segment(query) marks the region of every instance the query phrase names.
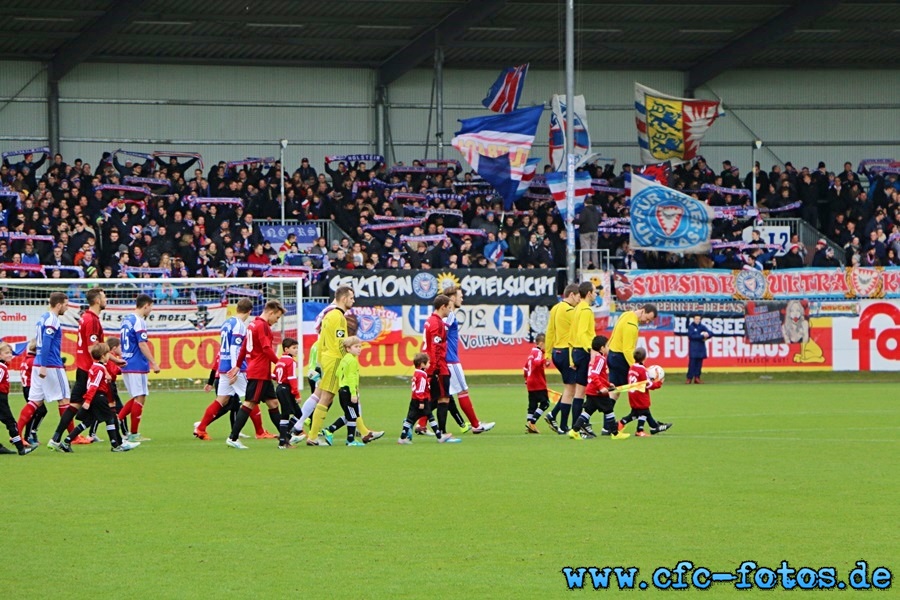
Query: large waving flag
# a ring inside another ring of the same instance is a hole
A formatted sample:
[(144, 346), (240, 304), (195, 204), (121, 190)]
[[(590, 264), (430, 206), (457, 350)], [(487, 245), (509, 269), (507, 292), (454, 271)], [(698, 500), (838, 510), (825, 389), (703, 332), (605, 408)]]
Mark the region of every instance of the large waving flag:
[[(553, 172), (546, 174), (545, 179), (546, 183), (557, 206), (559, 212), (563, 219), (567, 218), (566, 193), (566, 172)], [(585, 198), (592, 193), (591, 182), (591, 177), (589, 173), (585, 171), (577, 171), (575, 174), (575, 183), (574, 206), (576, 215), (581, 212), (584, 206)]]
[(504, 199), (505, 210), (511, 208), (516, 198), (520, 182), (523, 178), (543, 106), (537, 106), (515, 111), (509, 114), (460, 120), (462, 126), (450, 143), (460, 151), (471, 166), (481, 177), (493, 185), (495, 189)]
[(710, 241), (714, 214), (713, 209), (704, 203), (682, 193), (632, 173), (631, 182), (632, 197), (630, 203), (630, 244), (632, 248), (648, 250), (687, 253), (706, 253), (710, 251), (711, 245)]
[[(551, 165), (555, 171), (565, 171), (567, 163), (566, 154), (566, 125), (567, 103), (566, 96), (553, 95), (551, 103), (550, 138), (549, 143)], [(597, 155), (591, 153), (591, 141), (586, 119), (586, 107), (584, 97), (580, 95), (575, 97), (574, 108), (574, 147), (573, 152), (576, 158), (576, 169), (592, 159)]]
[(667, 95), (635, 82), (635, 99), (636, 121), (642, 163), (649, 164), (668, 160), (689, 161), (697, 155), (701, 141), (712, 124), (720, 114), (720, 101), (679, 98)]
[(537, 168), (540, 162), (540, 158), (532, 158), (527, 161), (522, 178), (518, 184), (516, 194), (516, 200), (522, 197), (529, 188), (533, 179), (535, 178)]
[(503, 113), (508, 113), (516, 110), (520, 99), (529, 65), (525, 64), (504, 69), (490, 89), (482, 102), (483, 106), (494, 112)]

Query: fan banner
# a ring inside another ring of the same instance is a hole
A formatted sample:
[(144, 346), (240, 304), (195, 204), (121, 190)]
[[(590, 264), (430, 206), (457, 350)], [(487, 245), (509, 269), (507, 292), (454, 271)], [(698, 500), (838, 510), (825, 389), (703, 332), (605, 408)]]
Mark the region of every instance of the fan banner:
[(630, 246), (635, 249), (700, 254), (708, 253), (711, 248), (710, 242), (715, 214), (713, 209), (703, 202), (687, 195), (640, 176), (633, 174), (631, 178), (630, 229)]
[(320, 236), (319, 227), (314, 224), (293, 224), (289, 225), (283, 224), (274, 225), (264, 224), (259, 227), (261, 235), (276, 248), (286, 241), (287, 237), (291, 234), (297, 235), (297, 240), (298, 248), (303, 250), (308, 249), (313, 245)]
[(428, 304), (444, 289), (451, 285), (460, 286), (468, 304), (505, 304), (509, 303), (548, 304), (555, 303), (557, 275), (554, 269), (475, 269), (404, 271), (380, 269), (374, 270), (331, 271), (323, 276), (328, 279), (328, 288), (331, 294), (341, 285), (348, 285), (354, 289), (356, 306), (373, 306), (387, 304)]
[(900, 298), (900, 268), (877, 268), (855, 267), (847, 269), (810, 268), (764, 271), (748, 268), (739, 271), (723, 270), (633, 270), (616, 272), (613, 278), (616, 299), (621, 302), (633, 302), (683, 299), (687, 296), (707, 300), (780, 300), (795, 299), (828, 300)]

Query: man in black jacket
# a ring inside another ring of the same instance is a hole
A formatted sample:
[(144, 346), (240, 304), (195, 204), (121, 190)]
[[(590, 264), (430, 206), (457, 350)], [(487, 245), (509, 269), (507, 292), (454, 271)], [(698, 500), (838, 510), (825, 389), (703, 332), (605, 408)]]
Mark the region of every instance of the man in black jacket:
[(789, 248), (788, 252), (783, 256), (776, 258), (776, 265), (779, 269), (802, 268), (805, 266), (803, 257), (800, 253), (800, 245), (794, 242)]
[(579, 227), (578, 231), (581, 248), (582, 268), (599, 268), (599, 255), (597, 251), (598, 245), (598, 228), (602, 218), (602, 214), (599, 208), (595, 204), (593, 196), (588, 196), (581, 212), (574, 220)]

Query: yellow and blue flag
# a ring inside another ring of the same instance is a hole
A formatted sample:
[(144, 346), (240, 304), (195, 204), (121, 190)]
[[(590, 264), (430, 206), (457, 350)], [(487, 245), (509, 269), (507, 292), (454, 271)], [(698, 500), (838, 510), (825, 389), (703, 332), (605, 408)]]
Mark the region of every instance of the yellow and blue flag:
[(680, 98), (667, 95), (635, 82), (635, 99), (636, 123), (642, 164), (658, 163), (666, 160), (683, 161), (690, 161), (697, 155), (701, 141), (712, 124), (720, 115), (720, 101)]

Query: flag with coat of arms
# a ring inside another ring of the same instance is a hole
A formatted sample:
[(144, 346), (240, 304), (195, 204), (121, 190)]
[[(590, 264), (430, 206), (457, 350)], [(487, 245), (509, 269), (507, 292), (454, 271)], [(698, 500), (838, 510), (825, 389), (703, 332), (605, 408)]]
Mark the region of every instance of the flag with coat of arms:
[(659, 163), (668, 160), (687, 162), (696, 157), (700, 147), (700, 143), (715, 120), (722, 115), (719, 101), (682, 98), (667, 95), (635, 82), (635, 99), (636, 121), (641, 162), (645, 164)]

